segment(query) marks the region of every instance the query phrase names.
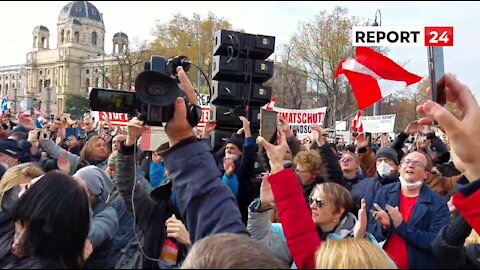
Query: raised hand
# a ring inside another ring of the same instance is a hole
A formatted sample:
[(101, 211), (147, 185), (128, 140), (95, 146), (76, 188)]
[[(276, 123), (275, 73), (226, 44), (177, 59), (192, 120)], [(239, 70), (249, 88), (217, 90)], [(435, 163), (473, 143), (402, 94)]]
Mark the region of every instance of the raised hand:
[(409, 123), (404, 131), (406, 134), (410, 135), (414, 135), (416, 133), (421, 131), (422, 125), (416, 120), (413, 121)]
[[(174, 114), (171, 120), (167, 123), (165, 127), (165, 131), (168, 137), (170, 146), (172, 146), (176, 144), (182, 140), (193, 136), (193, 128), (190, 124), (187, 119), (187, 107), (184, 98), (178, 97), (174, 104)], [(177, 68), (177, 73), (180, 83), (180, 87), (184, 92), (187, 97), (190, 104), (196, 105), (198, 101), (197, 102), (196, 94), (192, 85), (187, 75), (181, 66)]]
[(272, 191), (271, 186), (268, 180), (269, 172), (266, 172), (263, 177), (260, 190), (260, 209), (263, 209), (273, 204), (274, 202), (274, 196)]
[(281, 117), (279, 118), (280, 124), (280, 128), (285, 134), (287, 138), (295, 137), (289, 126), (289, 124), (287, 120), (285, 118)]
[(29, 130), (32, 130), (36, 128), (36, 126), (35, 122), (32, 118), (23, 116), (24, 115), (20, 115), (20, 122), (23, 127)]
[[(461, 112), (459, 119), (455, 116), (444, 107), (432, 101), (427, 101), (416, 109), (420, 113), (427, 116), (418, 120), (421, 125), (430, 125), (434, 119), (439, 123), (441, 130), (443, 130), (449, 138), (451, 149), (462, 162), (465, 168), (465, 175), (469, 181), (473, 181), (480, 178), (480, 140), (477, 138), (480, 133), (480, 126), (478, 122), (480, 118), (480, 108), (472, 93), (468, 87), (461, 83), (451, 74), (446, 74), (438, 84), (445, 86), (445, 91), (447, 99), (447, 103), (455, 104)], [(430, 93), (430, 89), (427, 89), (427, 93)]]
[(358, 219), (355, 225), (354, 230), (354, 237), (357, 238), (364, 238), (367, 228), (367, 222), (368, 224), (367, 217), (366, 202), (364, 198), (362, 198), (361, 201), (361, 207), (358, 211)]
[(312, 132), (312, 134), (316, 141), (319, 147), (324, 145), (325, 144), (325, 140), (323, 136), (324, 136), (325, 132), (325, 131), (321, 126), (317, 125), (313, 125), (311, 126)]
[(232, 159), (228, 158), (224, 158), (224, 166), (225, 172), (227, 175), (228, 176), (232, 176), (235, 170), (235, 165)]
[(358, 149), (363, 148), (368, 146), (368, 142), (366, 138), (365, 133), (361, 133), (357, 136), (356, 140), (356, 144)]
[(133, 117), (127, 124), (127, 139), (125, 143), (125, 145), (129, 146), (134, 145), (139, 137), (141, 136), (143, 129), (142, 124), (143, 126), (143, 122), (138, 119), (139, 118)]
[(241, 116), (239, 117), (243, 124), (243, 127), (242, 127), (245, 134), (245, 138), (251, 137), (250, 123), (247, 118), (243, 117), (245, 116)]
[(278, 137), (278, 145), (274, 145), (270, 143), (262, 137), (260, 135), (257, 139), (257, 142), (264, 148), (267, 154), (271, 168), (271, 173), (274, 174), (284, 169), (283, 164), (285, 154), (289, 151), (289, 147), (287, 143), (285, 133), (279, 129), (277, 139)]
[(203, 130), (202, 137), (203, 138), (209, 138), (210, 133), (216, 128), (216, 124), (215, 121), (211, 120), (210, 120), (208, 121), (207, 121)]

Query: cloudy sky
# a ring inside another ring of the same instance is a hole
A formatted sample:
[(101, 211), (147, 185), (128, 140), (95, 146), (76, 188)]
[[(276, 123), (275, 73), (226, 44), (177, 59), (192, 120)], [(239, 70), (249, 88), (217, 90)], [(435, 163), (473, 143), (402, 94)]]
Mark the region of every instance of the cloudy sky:
[[(480, 10), (480, 3), (468, 2), (352, 2), (345, 1), (331, 2), (290, 2), (286, 1), (270, 2), (171, 2), (166, 1), (144, 2), (91, 1), (103, 15), (107, 33), (106, 52), (112, 51), (111, 37), (115, 32), (122, 31), (128, 34), (131, 39), (136, 37), (142, 40), (152, 40), (151, 31), (156, 21), (166, 22), (176, 13), (180, 12), (189, 17), (195, 12), (204, 16), (210, 11), (229, 20), (235, 27), (244, 29), (246, 32), (276, 36), (277, 44), (286, 43), (296, 30), (299, 22), (310, 20), (322, 10), (332, 10), (337, 5), (347, 7), (350, 14), (373, 20), (377, 9), (381, 9), (382, 19), (382, 26), (395, 27), (454, 26), (455, 46), (444, 48), (445, 70), (457, 74), (458, 78), (469, 86), (480, 101), (480, 81), (476, 64), (480, 62), (480, 28), (478, 22), (478, 10)], [(50, 44), (56, 46), (56, 23), (60, 11), (67, 1), (11, 2), (0, 2), (1, 47), (0, 54), (0, 66), (5, 65), (24, 63), (26, 54), (30, 49), (32, 40), (32, 29), (39, 24), (49, 28), (51, 33)], [(410, 71), (421, 76), (427, 76), (426, 48), (420, 47), (392, 47), (389, 57), (401, 63), (409, 62), (405, 67)]]

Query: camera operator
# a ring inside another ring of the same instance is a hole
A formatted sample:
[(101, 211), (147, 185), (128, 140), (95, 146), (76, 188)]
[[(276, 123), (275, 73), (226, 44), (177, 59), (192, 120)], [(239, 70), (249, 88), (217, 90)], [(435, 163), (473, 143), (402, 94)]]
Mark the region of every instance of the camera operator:
[[(169, 244), (177, 244), (178, 251), (176, 259), (177, 264), (182, 261), (189, 245), (209, 235), (223, 232), (246, 233), (235, 199), (228, 187), (222, 183), (219, 170), (211, 153), (211, 148), (208, 142), (196, 138), (193, 134), (193, 128), (188, 121), (185, 100), (180, 97), (175, 100), (173, 116), (165, 128), (168, 138), (168, 145), (163, 146), (167, 149), (157, 153), (164, 158), (166, 169), (171, 177), (172, 181), (155, 189), (148, 195), (138, 183), (132, 193), (136, 165), (134, 157), (136, 141), (141, 135), (142, 128), (140, 120), (133, 119), (129, 122), (127, 140), (121, 145), (119, 153), (117, 179), (117, 187), (129, 211), (134, 211), (136, 226), (136, 232), (140, 239), (140, 244), (148, 259), (143, 255), (142, 268), (158, 268), (167, 261), (161, 255), (167, 240), (171, 240)], [(177, 71), (181, 86), (191, 104), (196, 104), (196, 98), (194, 90), (183, 68), (179, 67)], [(187, 229), (189, 234), (188, 241), (180, 235), (173, 235), (169, 238), (169, 228), (174, 221), (176, 230), (183, 231), (183, 237)], [(171, 220), (167, 223), (167, 218), (178, 211), (176, 217), (185, 221), (183, 229), (179, 222)], [(176, 200), (171, 200), (171, 192), (176, 193)], [(132, 194), (134, 204), (132, 209)]]

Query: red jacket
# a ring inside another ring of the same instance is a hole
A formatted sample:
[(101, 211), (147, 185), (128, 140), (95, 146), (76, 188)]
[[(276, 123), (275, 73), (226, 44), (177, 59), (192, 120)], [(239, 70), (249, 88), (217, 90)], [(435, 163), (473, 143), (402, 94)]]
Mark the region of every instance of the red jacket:
[(478, 233), (480, 233), (480, 179), (475, 181), (466, 185), (466, 186), (459, 188), (459, 192), (456, 193), (453, 198), (453, 203), (470, 226)]
[(315, 269), (315, 254), (320, 245), (321, 241), (317, 232), (316, 227), (312, 220), (310, 212), (305, 202), (302, 189), (298, 180), (292, 169), (284, 169), (278, 173), (271, 175), (268, 179), (271, 185), (275, 200), (276, 205), (290, 252), (293, 259), (299, 269)]

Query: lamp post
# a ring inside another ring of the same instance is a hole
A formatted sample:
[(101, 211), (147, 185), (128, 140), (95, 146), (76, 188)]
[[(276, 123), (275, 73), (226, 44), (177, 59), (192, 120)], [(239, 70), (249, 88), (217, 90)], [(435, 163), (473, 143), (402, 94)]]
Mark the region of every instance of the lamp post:
[(200, 94), (201, 89), (200, 84), (200, 75), (201, 75), (199, 67), (200, 69), (204, 65), (200, 66), (200, 38), (199, 40), (200, 32), (200, 18), (197, 18), (197, 29), (196, 33), (197, 45), (197, 64), (199, 68), (197, 68), (197, 92)]
[[(381, 15), (381, 11), (378, 9), (377, 8), (375, 15), (375, 19), (373, 24), (371, 25), (373, 26), (377, 26), (381, 27), (381, 22), (382, 20)], [(379, 115), (380, 107), (380, 105), (381, 101), (379, 101), (375, 103), (374, 102), (373, 113), (374, 116)], [(378, 22), (377, 21), (378, 18)], [(378, 14), (378, 17), (377, 16)]]

